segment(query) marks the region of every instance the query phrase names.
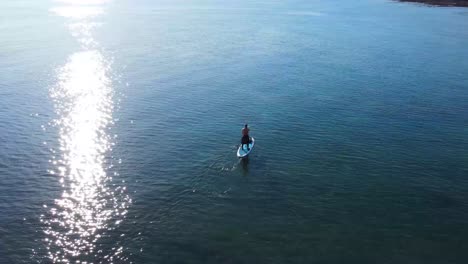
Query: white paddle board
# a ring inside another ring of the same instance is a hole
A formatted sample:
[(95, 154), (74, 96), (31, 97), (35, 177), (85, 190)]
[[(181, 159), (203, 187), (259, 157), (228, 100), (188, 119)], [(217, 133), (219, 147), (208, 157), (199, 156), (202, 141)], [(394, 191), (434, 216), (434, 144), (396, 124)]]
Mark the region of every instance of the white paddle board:
[(248, 151), (247, 144), (244, 144), (242, 148), (242, 143), (239, 147), (237, 153), (237, 157), (240, 158), (246, 158), (251, 152), (254, 146), (254, 143), (255, 141), (253, 137), (251, 137), (251, 142), (249, 144), (249, 149)]

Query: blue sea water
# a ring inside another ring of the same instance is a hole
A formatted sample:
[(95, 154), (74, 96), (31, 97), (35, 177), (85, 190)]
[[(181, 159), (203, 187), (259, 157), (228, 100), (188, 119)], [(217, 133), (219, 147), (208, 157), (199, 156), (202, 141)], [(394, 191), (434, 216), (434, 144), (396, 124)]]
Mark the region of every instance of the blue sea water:
[[(465, 263), (468, 258), (468, 9), (434, 7), (381, 0), (343, 1), (233, 1), (65, 0), (57, 1), (0, 1), (0, 263), (401, 263)], [(248, 123), (257, 142), (249, 160), (237, 160), (236, 152), (243, 123)]]

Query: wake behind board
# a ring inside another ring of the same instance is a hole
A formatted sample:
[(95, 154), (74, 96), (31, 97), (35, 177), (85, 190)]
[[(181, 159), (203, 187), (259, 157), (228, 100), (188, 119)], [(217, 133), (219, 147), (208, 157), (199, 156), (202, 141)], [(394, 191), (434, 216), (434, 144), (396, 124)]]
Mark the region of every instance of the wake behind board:
[(242, 147), (242, 143), (239, 147), (237, 153), (237, 157), (240, 158), (246, 158), (251, 153), (254, 146), (254, 142), (255, 142), (253, 137), (251, 137), (251, 142), (249, 144), (249, 151), (248, 149), (246, 144), (245, 143)]

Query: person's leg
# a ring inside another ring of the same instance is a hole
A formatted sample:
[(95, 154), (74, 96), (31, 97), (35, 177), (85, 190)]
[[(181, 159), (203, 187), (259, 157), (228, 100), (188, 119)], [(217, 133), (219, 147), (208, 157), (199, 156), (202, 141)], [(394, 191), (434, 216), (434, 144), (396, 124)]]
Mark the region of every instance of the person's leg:
[(244, 151), (244, 145), (247, 145), (247, 151), (249, 148), (248, 141), (244, 135), (241, 140), (242, 148)]

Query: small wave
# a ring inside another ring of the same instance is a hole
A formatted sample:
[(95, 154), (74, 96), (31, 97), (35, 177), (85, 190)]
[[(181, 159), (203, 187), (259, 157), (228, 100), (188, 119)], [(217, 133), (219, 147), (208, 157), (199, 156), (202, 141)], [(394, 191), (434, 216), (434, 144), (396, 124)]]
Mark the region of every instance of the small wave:
[(311, 11), (291, 11), (284, 13), (288, 15), (301, 16), (321, 16), (325, 15), (324, 13)]

